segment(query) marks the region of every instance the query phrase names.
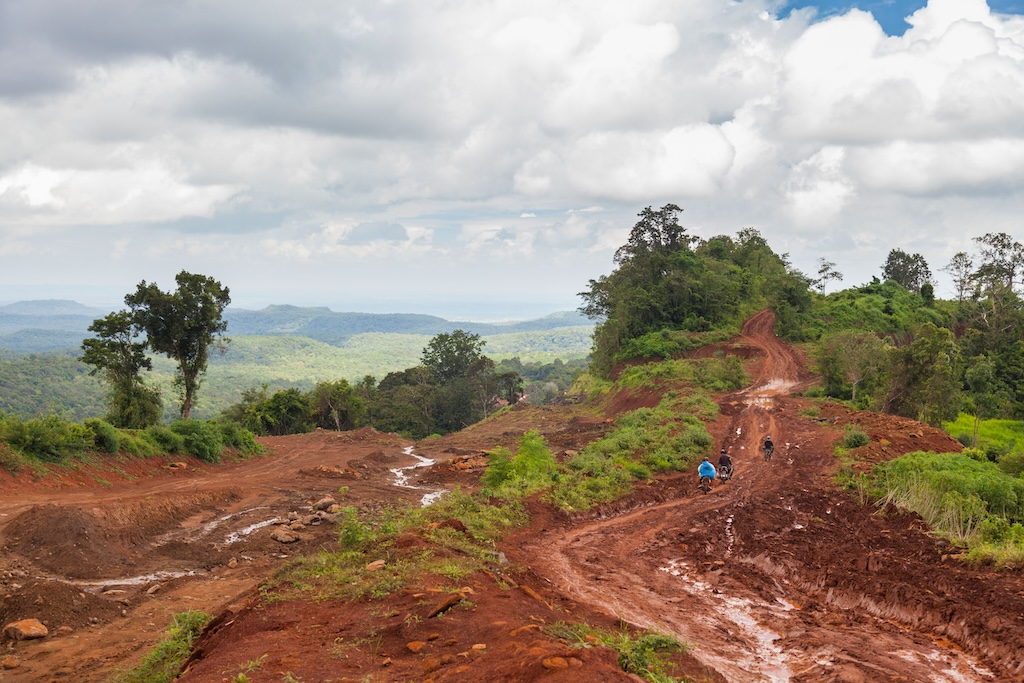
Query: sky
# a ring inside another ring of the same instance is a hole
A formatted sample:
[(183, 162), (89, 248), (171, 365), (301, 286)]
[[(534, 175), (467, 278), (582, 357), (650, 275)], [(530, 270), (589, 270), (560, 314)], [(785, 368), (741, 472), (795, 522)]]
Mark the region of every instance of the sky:
[(868, 283), (893, 248), (923, 255), (935, 273), (939, 296), (951, 296), (951, 283), (940, 270), (957, 251), (973, 251), (972, 237), (1002, 231), (1024, 240), (1024, 0), (865, 0), (861, 2), (760, 0), (488, 0), (303, 0), (224, 0), (214, 3), (125, 0), (0, 0), (0, 303), (59, 297), (112, 308), (143, 279), (169, 290), (180, 269), (213, 276), (230, 288), (234, 305), (249, 308), (285, 303), (374, 312), (421, 312), (475, 320), (527, 318), (576, 307), (589, 279), (611, 272), (613, 256), (644, 207), (676, 203), (691, 234), (705, 238), (753, 227), (802, 271), (813, 274), (824, 257), (846, 277), (832, 288)]

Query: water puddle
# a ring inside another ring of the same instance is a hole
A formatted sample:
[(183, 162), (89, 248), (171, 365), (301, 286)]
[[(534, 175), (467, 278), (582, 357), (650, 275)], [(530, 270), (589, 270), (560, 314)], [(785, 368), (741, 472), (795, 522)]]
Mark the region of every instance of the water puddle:
[(196, 576), (203, 573), (197, 570), (179, 571), (180, 572), (162, 571), (138, 576), (113, 579), (87, 581), (83, 580), (71, 581), (73, 585), (100, 589), (115, 586), (130, 586), (141, 585), (161, 581), (184, 577)]
[(406, 467), (389, 469), (395, 476), (394, 486), (414, 490), (429, 491), (420, 498), (421, 507), (425, 507), (437, 501), (448, 491), (444, 489), (438, 490), (431, 490), (424, 487), (414, 485), (409, 483), (410, 474), (413, 470), (425, 467), (429, 467), (435, 464), (434, 460), (421, 456), (413, 452), (413, 446), (408, 446), (403, 449), (403, 453), (417, 459), (416, 463)]
[(239, 530), (230, 533), (224, 540), (224, 545), (228, 545), (239, 542), (246, 536), (260, 529), (273, 524), (279, 520), (278, 516), (267, 520), (266, 520), (249, 525)]
[[(778, 622), (787, 619), (792, 606), (787, 604), (760, 604), (753, 601), (713, 592), (712, 586), (691, 575), (688, 565), (683, 560), (669, 560), (667, 565), (658, 569), (680, 579), (681, 587), (691, 596), (708, 603), (718, 618), (732, 624), (738, 637), (731, 637), (729, 650), (703, 650), (696, 656), (724, 673), (731, 671), (747, 680), (769, 683), (785, 683), (791, 680), (793, 673), (787, 665), (785, 653), (776, 643), (781, 637), (778, 633), (765, 627), (755, 616), (755, 611), (770, 613), (773, 621)], [(721, 629), (720, 623), (708, 624), (715, 629)]]

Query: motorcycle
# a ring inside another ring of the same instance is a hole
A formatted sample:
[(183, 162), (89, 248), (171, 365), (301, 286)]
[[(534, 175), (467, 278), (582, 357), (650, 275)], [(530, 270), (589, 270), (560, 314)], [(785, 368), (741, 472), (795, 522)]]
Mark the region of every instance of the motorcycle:
[(719, 477), (722, 482), (728, 481), (732, 478), (733, 472), (733, 465), (724, 465), (719, 467)]
[(701, 476), (700, 481), (698, 488), (705, 494), (709, 493), (712, 487), (712, 479), (708, 476)]

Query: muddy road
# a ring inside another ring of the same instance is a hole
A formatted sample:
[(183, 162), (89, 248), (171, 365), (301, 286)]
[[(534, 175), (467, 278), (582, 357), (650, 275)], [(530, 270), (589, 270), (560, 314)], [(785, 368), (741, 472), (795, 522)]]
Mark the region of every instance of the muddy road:
[[(693, 644), (695, 656), (731, 681), (930, 681), (941, 682), (1019, 680), (1024, 672), (1024, 594), (1019, 576), (973, 572), (947, 558), (911, 515), (876, 515), (833, 487), (830, 481), (835, 465), (831, 444), (842, 432), (798, 416), (799, 406), (785, 395), (802, 381), (800, 358), (773, 336), (771, 315), (763, 312), (744, 327), (744, 338), (764, 351), (764, 359), (753, 387), (724, 398), (717, 440), (729, 448), (737, 463), (735, 478), (704, 495), (695, 490), (695, 481), (681, 488), (690, 494), (607, 518), (583, 519), (569, 529), (553, 531), (521, 547), (520, 561), (529, 561), (537, 573), (573, 597), (633, 624), (673, 634)], [(888, 417), (888, 429), (917, 433), (922, 448), (947, 446), (948, 437), (911, 422)], [(760, 457), (759, 446), (766, 433), (778, 444), (771, 463)]]
[[(501, 446), (514, 448), (523, 432), (537, 428), (557, 454), (579, 449), (611, 428), (611, 415), (660, 400), (656, 393), (613, 400), (606, 415), (585, 404), (516, 409), (452, 435), (416, 444), (415, 453), (439, 461), (396, 476), (392, 470), (422, 463), (409, 452), (412, 442), (368, 429), (263, 439), (270, 451), (263, 457), (214, 466), (191, 460), (128, 459), (85, 466), (37, 481), (0, 472), (0, 621), (37, 617), (52, 630), (43, 641), (4, 642), (1, 657), (15, 656), (17, 667), (0, 670), (0, 682), (105, 681), (152, 649), (173, 615), (191, 609), (239, 617), (187, 680), (229, 681), (242, 662), (268, 662), (251, 681), (281, 681), (285, 672), (311, 666), (302, 681), (337, 679), (342, 665), (372, 680), (423, 680), (430, 656), (408, 652), (406, 642), (427, 639), (438, 652), (489, 643), (482, 654), (429, 674), (435, 680), (579, 680), (580, 672), (542, 667), (544, 657), (578, 654), (588, 680), (631, 680), (601, 648), (581, 653), (537, 632), (541, 624), (573, 615), (614, 625), (614, 618), (676, 635), (692, 644), (691, 681), (908, 681), (963, 682), (1024, 680), (1024, 582), (1020, 574), (969, 567), (926, 531), (916, 516), (878, 510), (831, 483), (837, 462), (832, 452), (845, 424), (857, 424), (872, 440), (857, 453), (864, 466), (914, 450), (957, 451), (960, 445), (940, 431), (909, 420), (826, 405), (809, 418), (809, 401), (788, 395), (809, 381), (801, 353), (775, 339), (771, 314), (762, 312), (744, 325), (743, 340), (724, 351), (742, 355), (756, 378), (750, 388), (720, 398), (720, 418), (708, 428), (736, 459), (736, 478), (702, 496), (691, 472), (646, 483), (624, 501), (570, 519), (534, 501), (534, 522), (502, 544), (521, 584), (537, 589), (532, 593), (501, 588), (488, 576), (474, 578), (476, 608), (446, 618), (442, 626), (409, 618), (421, 599), (395, 593), (393, 611), (374, 603), (260, 602), (256, 588), (290, 557), (337, 547), (337, 529), (328, 524), (300, 526), (297, 542), (284, 544), (271, 537), (277, 518), (309, 518), (312, 504), (330, 494), (342, 505), (373, 507), (397, 501), (418, 505), (431, 490), (478, 487), (480, 470), (455, 468), (455, 461)], [(374, 650), (355, 656), (295, 625), (341, 624), (347, 643), (385, 634)], [(767, 433), (778, 445), (771, 463), (762, 459), (757, 447)]]

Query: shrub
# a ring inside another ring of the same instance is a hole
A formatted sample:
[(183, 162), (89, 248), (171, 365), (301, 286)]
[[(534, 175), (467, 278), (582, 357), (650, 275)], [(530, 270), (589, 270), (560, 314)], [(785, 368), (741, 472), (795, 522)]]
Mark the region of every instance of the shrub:
[(15, 417), (6, 416), (0, 424), (0, 438), (24, 455), (48, 462), (60, 462), (66, 459), (69, 455), (82, 452), (93, 445), (93, 432), (84, 426), (66, 421), (55, 415), (49, 415), (44, 417), (23, 421)]
[(171, 425), (171, 430), (183, 437), (185, 452), (206, 462), (219, 462), (223, 448), (220, 430), (215, 422), (196, 420), (178, 420)]
[(84, 420), (84, 426), (93, 432), (94, 443), (97, 449), (103, 452), (113, 454), (118, 452), (120, 448), (120, 438), (117, 429), (107, 422), (103, 420), (94, 418)]
[(147, 432), (136, 432), (124, 430), (120, 432), (121, 442), (121, 450), (134, 456), (144, 458), (164, 454), (165, 452), (156, 442), (148, 438)]
[(226, 446), (232, 447), (245, 454), (254, 454), (263, 453), (264, 447), (255, 441), (255, 436), (252, 432), (238, 424), (233, 422), (219, 422), (218, 424), (220, 429), (222, 442)]
[(177, 433), (168, 427), (160, 425), (154, 425), (145, 429), (143, 433), (145, 439), (153, 443), (166, 453), (185, 453), (185, 441), (182, 435)]
[(531, 430), (521, 437), (518, 450), (514, 457), (506, 448), (499, 448), (488, 454), (490, 463), (482, 479), (484, 483), (495, 496), (501, 498), (517, 498), (527, 496), (551, 485), (552, 475), (557, 467), (557, 462), (545, 443), (543, 438), (536, 430)]
[(1024, 473), (1024, 452), (1017, 452), (1004, 455), (999, 459), (998, 464), (1001, 470), (1006, 474), (1013, 477), (1021, 477)]
[(866, 433), (858, 429), (850, 429), (843, 438), (842, 445), (845, 448), (850, 449), (859, 447), (869, 444), (870, 440)]
[(27, 465), (25, 458), (11, 448), (5, 443), (0, 440), (0, 467), (6, 470), (12, 474), (16, 474)]
[(192, 646), (204, 627), (211, 619), (210, 615), (196, 610), (173, 615), (170, 627), (153, 651), (143, 659), (139, 666), (117, 677), (117, 683), (168, 683), (176, 678), (182, 664), (191, 652)]

